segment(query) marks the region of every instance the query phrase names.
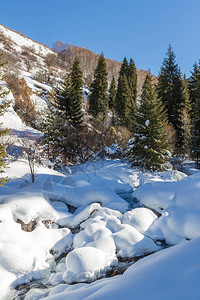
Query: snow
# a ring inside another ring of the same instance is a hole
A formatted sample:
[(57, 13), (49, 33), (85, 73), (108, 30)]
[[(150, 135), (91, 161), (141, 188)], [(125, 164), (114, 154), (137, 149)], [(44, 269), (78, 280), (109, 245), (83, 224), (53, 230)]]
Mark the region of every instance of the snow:
[(187, 177), (183, 179), (178, 182), (161, 182), (149, 183), (139, 187), (133, 194), (140, 202), (142, 204), (148, 207), (150, 207), (162, 213), (162, 217), (156, 220), (157, 226), (161, 228), (163, 235), (169, 244), (174, 244), (178, 243), (181, 239), (191, 239), (199, 236), (200, 228), (200, 201), (199, 197), (200, 189), (200, 175), (198, 172), (197, 174)]
[(76, 249), (69, 253), (67, 257), (66, 258), (66, 265), (67, 271), (63, 274), (63, 278), (66, 283), (80, 282), (85, 280), (86, 281), (92, 281), (98, 278), (99, 275), (106, 271), (106, 269), (112, 265), (114, 261), (107, 254), (101, 250), (93, 247), (87, 247), (89, 246), (81, 248)]
[(53, 54), (55, 52), (46, 46), (32, 40), (16, 32), (11, 30), (0, 24), (0, 33), (1, 33), (5, 36), (11, 39), (13, 43), (15, 50), (19, 52), (22, 51), (22, 47), (28, 47), (32, 49), (38, 54), (45, 56), (50, 53)]
[[(164, 183), (174, 185), (178, 179), (183, 177), (182, 173), (169, 171), (164, 173), (150, 174), (151, 173), (141, 174), (139, 170), (130, 168), (129, 163), (118, 160), (102, 160), (73, 167), (71, 171), (72, 175), (65, 175), (45, 167), (37, 166), (36, 180), (33, 184), (27, 183), (21, 179), (27, 178), (28, 166), (26, 160), (18, 160), (11, 163), (6, 173), (12, 180), (0, 189), (0, 228), (5, 233), (0, 236), (1, 253), (0, 258), (1, 273), (5, 280), (1, 282), (1, 293), (9, 294), (9, 286), (14, 288), (19, 284), (28, 282), (35, 278), (42, 280), (47, 278), (50, 285), (56, 285), (65, 283), (93, 281), (106, 274), (113, 266), (118, 266), (118, 258), (131, 259), (161, 250), (163, 246), (157, 245), (156, 238), (163, 238), (163, 232), (162, 217), (158, 218), (152, 211), (146, 208), (137, 208), (138, 204), (133, 202), (133, 190), (139, 185), (145, 186), (149, 184)], [(26, 225), (33, 221), (36, 225), (32, 232), (26, 232), (22, 230), (18, 220)], [(64, 253), (68, 255), (58, 263), (54, 263)], [(68, 205), (75, 207), (75, 213), (70, 212)], [(34, 295), (34, 289), (29, 293)], [(41, 295), (36, 289), (35, 293)], [(15, 256), (12, 255), (15, 248)]]
[(122, 219), (122, 223), (128, 224), (132, 226), (140, 232), (140, 233), (145, 234), (145, 233), (152, 224), (157, 218), (157, 217), (153, 211), (149, 209), (140, 207), (141, 208), (136, 208), (130, 211), (128, 211), (124, 214)]
[(132, 258), (154, 252), (160, 250), (160, 247), (155, 244), (152, 240), (146, 237), (139, 232), (133, 227), (132, 226), (127, 224), (123, 224), (122, 226), (121, 224), (119, 231), (113, 234), (114, 239), (118, 252), (118, 256), (122, 257), (123, 258)]
[[(48, 284), (48, 289), (32, 289), (26, 294), (26, 299), (39, 299), (43, 297), (50, 299), (69, 299), (103, 298), (110, 294), (109, 289), (115, 291), (112, 297), (121, 297), (125, 293), (127, 299), (132, 299), (132, 282), (134, 286), (134, 293), (138, 298), (140, 293), (148, 293), (148, 286), (149, 282), (157, 286), (163, 271), (168, 266), (167, 272), (173, 273), (179, 266), (170, 263), (176, 253), (170, 252), (177, 247), (180, 256), (189, 243), (186, 239), (198, 240), (200, 230), (199, 213), (200, 206), (199, 201), (200, 177), (198, 173), (189, 177), (177, 171), (170, 171), (159, 173), (148, 173), (142, 174), (139, 170), (130, 168), (129, 163), (118, 160), (100, 160), (71, 168), (71, 175), (66, 175), (44, 167), (38, 166), (36, 180), (33, 184), (26, 183), (19, 178), (27, 178), (28, 166), (26, 160), (19, 160), (11, 163), (7, 173), (12, 179), (5, 187), (0, 187), (0, 229), (1, 233), (0, 238), (0, 271), (2, 279), (0, 289), (4, 299), (13, 292), (17, 285), (30, 282), (34, 278)], [(135, 258), (152, 254), (132, 265), (123, 275), (94, 281), (106, 275), (109, 270), (118, 266), (120, 259), (134, 262)], [(26, 232), (21, 229), (21, 224), (17, 223), (18, 218), (26, 224), (35, 220), (35, 229), (30, 232)], [(164, 241), (169, 245), (179, 244), (178, 246), (162, 250), (164, 247), (160, 241)], [(142, 276), (143, 288), (141, 292), (139, 276), (141, 271)], [(75, 207), (75, 212), (70, 212), (70, 206)], [(177, 273), (182, 281), (182, 273)], [(86, 286), (85, 282), (94, 282)], [(169, 262), (165, 265), (167, 258)]]
[[(31, 232), (26, 232), (21, 229), (21, 225), (15, 222), (11, 210), (6, 204), (0, 206), (0, 246), (1, 250), (0, 259), (0, 268), (1, 278), (5, 278), (3, 282), (1, 279), (0, 289), (2, 295), (6, 286), (10, 284), (15, 285), (13, 282), (18, 278), (22, 277), (26, 274), (30, 274), (40, 270), (48, 274), (50, 269), (50, 260), (52, 260), (52, 256), (49, 251), (51, 248), (55, 247), (55, 251), (63, 251), (63, 246), (71, 248), (72, 239), (66, 237), (72, 233), (66, 228), (48, 230), (42, 222), (38, 222), (36, 228)], [(65, 242), (61, 244), (63, 237)], [(55, 244), (59, 241), (59, 245)], [(21, 281), (17, 281), (18, 285)]]
[(186, 241), (176, 246), (164, 250), (147, 257), (132, 265), (123, 275), (119, 275), (112, 278), (105, 279), (89, 284), (82, 284), (69, 286), (61, 284), (51, 290), (49, 297), (44, 298), (47, 300), (63, 300), (67, 298), (71, 300), (93, 299), (116, 300), (125, 298), (130, 299), (151, 300), (158, 299), (166, 300), (170, 299), (175, 300), (179, 299), (184, 300), (192, 299), (193, 300), (198, 300), (200, 292), (199, 280), (200, 272), (200, 257), (199, 255), (200, 239), (199, 237), (189, 242)]

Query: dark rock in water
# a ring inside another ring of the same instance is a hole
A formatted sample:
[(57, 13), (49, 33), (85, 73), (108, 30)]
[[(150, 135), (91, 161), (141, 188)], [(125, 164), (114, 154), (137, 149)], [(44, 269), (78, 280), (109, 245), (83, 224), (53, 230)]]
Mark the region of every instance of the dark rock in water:
[(54, 222), (50, 220), (43, 220), (42, 222), (45, 226), (48, 230), (49, 229), (51, 224), (54, 224)]
[(15, 289), (18, 291), (17, 296), (12, 300), (24, 300), (27, 293), (32, 289), (39, 289), (43, 290), (48, 288), (47, 286), (42, 283), (38, 282), (31, 282), (27, 284), (22, 284), (18, 285)]
[(111, 277), (113, 277), (117, 275), (120, 275), (121, 274), (119, 270), (115, 270), (112, 274)]

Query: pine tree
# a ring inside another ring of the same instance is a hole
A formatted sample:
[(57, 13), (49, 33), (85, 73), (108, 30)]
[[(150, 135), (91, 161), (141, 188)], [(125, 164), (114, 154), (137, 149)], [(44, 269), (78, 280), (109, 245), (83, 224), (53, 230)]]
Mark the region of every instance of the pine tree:
[[(190, 104), (187, 83), (186, 85), (186, 80), (182, 77), (180, 69), (177, 64), (175, 60), (175, 55), (170, 44), (162, 65), (158, 79), (158, 83), (157, 87), (158, 95), (162, 102), (165, 106), (169, 122), (172, 125), (176, 132), (177, 137), (176, 148), (179, 153), (183, 153), (185, 138), (189, 132), (183, 132), (188, 130), (189, 122)], [(183, 124), (184, 119), (182, 115), (187, 115), (188, 122), (188, 126), (184, 126), (187, 124)]]
[(45, 146), (45, 152), (50, 160), (54, 161), (58, 155), (58, 153), (62, 152), (61, 150), (60, 143), (64, 137), (62, 137), (61, 130), (61, 128), (65, 126), (66, 122), (66, 118), (63, 118), (63, 113), (59, 108), (59, 107), (55, 102), (55, 100), (57, 100), (55, 96), (51, 95), (51, 99), (49, 96), (48, 103), (48, 107), (46, 111), (45, 115), (40, 125), (40, 129), (43, 133), (42, 140)]
[(133, 143), (129, 152), (129, 158), (132, 163), (132, 166), (138, 166), (144, 170), (157, 171), (165, 170), (168, 157), (167, 152), (169, 148), (166, 135), (164, 131), (167, 124), (167, 120), (166, 113), (164, 109), (164, 106), (158, 97), (156, 93), (152, 84), (151, 75), (147, 74), (145, 81), (143, 85), (140, 105), (138, 109), (138, 123), (135, 129), (135, 135)]
[(192, 121), (191, 139), (191, 145), (192, 153), (192, 157), (195, 159), (197, 167), (200, 168), (200, 97), (195, 103), (194, 107), (195, 109), (195, 113), (193, 114)]
[(160, 73), (158, 79), (158, 84), (157, 88), (159, 97), (162, 101), (165, 106), (167, 112), (169, 123), (171, 123), (175, 128), (176, 130), (176, 120), (175, 116), (177, 111), (177, 100), (180, 101), (177, 98), (177, 91), (176, 89), (177, 81), (179, 82), (180, 71), (178, 67), (178, 65), (175, 60), (175, 55), (172, 49), (171, 45), (169, 45), (169, 47), (161, 67)]
[[(131, 100), (131, 98), (128, 79), (129, 79), (129, 67), (127, 59), (125, 57), (121, 66), (118, 79), (118, 83), (117, 87), (115, 103), (115, 109), (118, 115), (119, 119), (119, 123), (121, 124), (125, 122), (124, 117), (125, 119), (125, 110), (126, 102)], [(127, 101), (126, 98), (124, 96), (126, 92), (128, 96), (128, 97)], [(126, 86), (127, 91), (124, 90), (124, 87)]]
[[(6, 95), (7, 97), (8, 92), (6, 91), (1, 87), (0, 88), (0, 97), (1, 101), (0, 108), (0, 116), (1, 116), (6, 112), (8, 107), (9, 107), (10, 103), (5, 101)], [(6, 166), (6, 162), (5, 159), (7, 154), (6, 151), (6, 145), (4, 145), (0, 140), (0, 175), (3, 173)], [(6, 129), (0, 128), (0, 139), (8, 133), (8, 130)], [(2, 177), (0, 177), (0, 186), (5, 184), (8, 180), (8, 178)], [(2, 54), (0, 54), (0, 67), (1, 69), (4, 65), (4, 63), (2, 61)], [(3, 80), (2, 72), (0, 72), (0, 79)], [(0, 122), (0, 126), (2, 125)]]
[(119, 74), (119, 78), (123, 76), (125, 74), (128, 80), (128, 78), (130, 73), (129, 70), (129, 65), (126, 57), (125, 57), (122, 63)]
[(108, 100), (107, 91), (108, 87), (107, 72), (106, 62), (103, 54), (102, 53), (99, 57), (98, 61), (97, 66), (94, 72), (94, 78), (92, 82), (90, 87), (91, 91), (91, 93), (89, 97), (89, 101), (90, 105), (89, 111), (93, 117), (95, 117), (100, 114), (98, 113), (103, 113), (103, 114), (107, 111), (108, 107)]
[(129, 84), (131, 95), (132, 101), (136, 103), (137, 99), (137, 71), (135, 65), (135, 64), (132, 58), (130, 59), (129, 68), (129, 76), (128, 78)]
[(67, 74), (64, 81), (61, 85), (61, 88), (58, 89), (55, 102), (57, 104), (57, 108), (65, 113), (66, 120), (73, 126), (77, 128), (80, 128), (83, 124), (82, 101), (82, 87), (83, 85), (82, 72), (79, 65), (79, 61), (77, 57), (76, 57), (72, 66), (72, 68), (70, 74)]
[(136, 125), (137, 104), (137, 73), (134, 61), (132, 60), (134, 59), (130, 59), (129, 68), (129, 75), (128, 79), (130, 94), (130, 101), (127, 102), (126, 107), (126, 123), (129, 130), (134, 131), (134, 129)]
[(116, 93), (116, 87), (115, 80), (114, 76), (113, 76), (109, 90), (109, 108), (112, 109), (113, 109), (115, 105)]
[(121, 124), (119, 125), (128, 126), (128, 122), (126, 117), (128, 112), (127, 113), (128, 107), (127, 103), (130, 103), (131, 101), (131, 96), (127, 78), (125, 73), (119, 77), (117, 93), (116, 99), (115, 108), (118, 114), (118, 122)]
[[(115, 108), (118, 115), (118, 123), (122, 125), (127, 127), (128, 129), (132, 131), (134, 129), (136, 122), (137, 98), (137, 74), (134, 61), (131, 59), (129, 65), (126, 58), (127, 57), (125, 57), (121, 66), (121, 68), (119, 74), (117, 91), (116, 95)], [(125, 85), (126, 87), (126, 92), (125, 89)]]
[(198, 168), (200, 168), (200, 63), (198, 66), (195, 62), (191, 78), (189, 85), (191, 104), (192, 106), (191, 119), (191, 144), (192, 156), (195, 160)]
[(193, 71), (190, 73), (192, 74), (189, 81), (189, 90), (190, 94), (191, 108), (192, 111), (191, 114), (195, 113), (196, 100), (199, 98), (200, 98), (200, 62), (199, 65), (195, 62), (195, 63), (193, 67)]
[(57, 88), (56, 97), (52, 97), (54, 98), (54, 101), (57, 106), (57, 108), (65, 113), (65, 116), (67, 120), (70, 120), (71, 118), (70, 102), (71, 96), (71, 78), (70, 74), (66, 74), (64, 81), (64, 82), (61, 83), (61, 86), (58, 90)]
[(180, 155), (181, 154), (189, 154), (190, 152), (190, 148), (191, 126), (190, 115), (191, 109), (191, 105), (189, 92), (188, 87), (188, 83), (185, 77), (182, 79), (180, 74), (179, 76), (179, 80), (177, 80), (177, 86), (179, 101), (179, 107), (177, 104), (177, 111), (175, 111), (176, 125), (176, 132), (177, 138), (176, 146), (179, 150)]
[(72, 69), (71, 72), (71, 82), (70, 101), (70, 122), (74, 127), (78, 128), (82, 126), (83, 124), (82, 102), (82, 93), (83, 93), (82, 89), (83, 85), (82, 72), (80, 68), (80, 64), (78, 58), (76, 57), (73, 63)]

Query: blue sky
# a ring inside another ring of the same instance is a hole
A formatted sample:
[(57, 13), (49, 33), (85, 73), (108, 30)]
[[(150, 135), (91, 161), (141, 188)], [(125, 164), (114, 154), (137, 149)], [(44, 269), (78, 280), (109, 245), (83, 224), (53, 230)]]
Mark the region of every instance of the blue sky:
[(96, 53), (104, 52), (105, 57), (122, 61), (124, 56), (134, 59), (137, 68), (142, 69), (146, 69), (150, 68), (153, 73), (157, 75), (169, 44), (171, 43), (181, 70), (189, 76), (194, 62), (200, 60), (200, 0), (194, 0), (102, 0), (36, 0), (32, 1), (24, 0), (7, 0), (1, 2), (0, 9), (0, 23), (14, 30), (22, 30), (24, 34), (33, 39), (51, 47), (53, 42), (60, 40), (63, 42), (88, 48)]

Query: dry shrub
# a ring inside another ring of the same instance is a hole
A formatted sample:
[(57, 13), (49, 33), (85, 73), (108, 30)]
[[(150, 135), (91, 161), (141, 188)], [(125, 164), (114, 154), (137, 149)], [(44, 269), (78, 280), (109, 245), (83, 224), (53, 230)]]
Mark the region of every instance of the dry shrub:
[(10, 89), (13, 94), (15, 101), (14, 109), (17, 113), (21, 119), (26, 125), (31, 126), (35, 128), (36, 126), (35, 122), (36, 124), (37, 113), (35, 109), (35, 105), (32, 102), (30, 97), (33, 93), (31, 88), (27, 85), (25, 80), (24, 79), (20, 79), (16, 76), (13, 74), (6, 74), (5, 76), (5, 80), (9, 89)]
[(176, 135), (176, 131), (173, 127), (172, 125), (168, 124), (165, 129), (165, 133), (167, 137), (167, 139), (170, 145), (171, 145), (172, 153), (176, 152), (175, 151), (176, 139), (177, 141)]
[(23, 32), (24, 31), (18, 30), (20, 31), (15, 31), (22, 36), (25, 36)]
[(16, 52), (15, 48), (13, 47), (16, 45), (15, 42), (14, 42), (9, 38), (5, 36), (2, 34), (0, 34), (0, 42), (2, 42), (4, 46), (3, 49), (9, 51)]
[(35, 61), (36, 63), (37, 61), (37, 59), (35, 55), (31, 53), (34, 53), (33, 49), (32, 49), (28, 47), (24, 46), (23, 45), (21, 54), (23, 57), (23, 59), (28, 73), (30, 71)]
[(117, 143), (118, 143), (120, 147), (124, 148), (126, 147), (128, 142), (133, 136), (133, 135), (126, 127), (122, 126), (119, 126), (115, 128), (117, 135)]
[(12, 73), (7, 73), (4, 75), (4, 79), (7, 84), (7, 85), (9, 89), (13, 94), (14, 95), (18, 95), (20, 92), (19, 79), (17, 75)]
[(34, 79), (39, 82), (42, 83), (44, 83), (46, 80), (46, 75), (45, 71), (42, 70), (38, 71), (38, 72), (34, 74)]
[(46, 55), (45, 60), (46, 65), (47, 63), (48, 68), (57, 66), (57, 58), (55, 54), (52, 54), (50, 53)]
[(23, 50), (21, 53), (21, 55), (25, 56), (26, 58), (32, 61), (37, 61), (37, 59), (35, 55), (31, 54), (31, 52), (26, 50)]
[(41, 70), (34, 74), (34, 79), (41, 83), (47, 83), (53, 85), (56, 83), (55, 76), (54, 72), (50, 69), (46, 70)]
[(19, 62), (18, 58), (15, 54), (2, 50), (1, 51), (3, 55), (3, 63), (5, 63), (5, 69), (7, 70), (13, 68), (18, 68)]

